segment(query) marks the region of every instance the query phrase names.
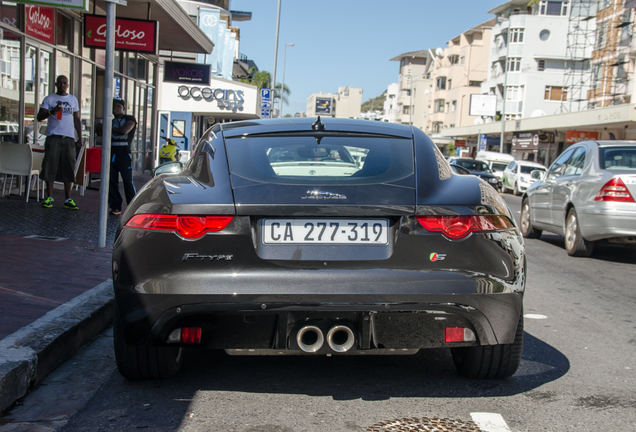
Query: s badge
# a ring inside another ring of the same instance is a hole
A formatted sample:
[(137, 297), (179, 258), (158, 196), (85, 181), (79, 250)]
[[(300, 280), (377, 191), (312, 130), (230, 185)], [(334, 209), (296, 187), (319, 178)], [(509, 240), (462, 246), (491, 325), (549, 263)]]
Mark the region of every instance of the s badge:
[(431, 262), (443, 261), (446, 257), (446, 254), (431, 253), (429, 257)]

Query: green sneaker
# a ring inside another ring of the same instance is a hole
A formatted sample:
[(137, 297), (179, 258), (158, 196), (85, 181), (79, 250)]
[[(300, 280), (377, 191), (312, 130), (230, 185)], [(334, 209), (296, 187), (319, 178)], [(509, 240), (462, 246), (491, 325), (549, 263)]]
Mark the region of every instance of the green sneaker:
[(70, 199), (64, 203), (64, 208), (68, 209), (77, 210), (79, 209), (72, 199)]
[(42, 204), (42, 207), (46, 208), (50, 208), (54, 205), (52, 204), (54, 200), (52, 197), (48, 197)]

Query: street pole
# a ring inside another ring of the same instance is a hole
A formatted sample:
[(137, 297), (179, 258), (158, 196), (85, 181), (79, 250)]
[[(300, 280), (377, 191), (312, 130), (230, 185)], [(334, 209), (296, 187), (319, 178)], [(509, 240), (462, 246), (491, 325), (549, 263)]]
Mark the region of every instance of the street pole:
[(102, 138), (102, 152), (101, 169), (100, 192), (98, 221), (98, 237), (97, 248), (104, 248), (106, 245), (107, 223), (108, 204), (107, 202), (110, 174), (111, 139), (113, 115), (112, 112), (114, 72), (115, 26), (116, 22), (116, 4), (127, 6), (126, 0), (106, 0), (106, 13), (105, 80), (104, 103), (104, 114)]
[(281, 90), (280, 112), (279, 117), (283, 118), (283, 110), (284, 102), (283, 98), (284, 94), (285, 72), (286, 60), (286, 51), (288, 46), (295, 46), (294, 42), (289, 44), (285, 44), (284, 54), (283, 71), (281, 89)]
[[(273, 93), (275, 96), (276, 78), (277, 58), (279, 39), (280, 17), (281, 9), (281, 1), (283, 0), (278, 0), (277, 24), (276, 25), (275, 47), (274, 62), (272, 76), (272, 82), (271, 84)], [(272, 115), (275, 107), (275, 97), (273, 97), (272, 104)]]
[(413, 76), (409, 75), (410, 91), (410, 97), (409, 116), (409, 123), (411, 127), (412, 125), (412, 116), (413, 106), (412, 102), (413, 94), (412, 77)]
[(506, 50), (506, 55), (504, 63), (504, 82), (503, 97), (501, 119), (501, 124), (500, 147), (500, 153), (503, 153), (505, 130), (505, 107), (506, 103), (507, 83), (508, 61), (509, 56), (510, 40), (510, 22), (511, 18), (509, 15), (508, 20), (508, 29), (506, 37), (506, 41), (507, 45)]

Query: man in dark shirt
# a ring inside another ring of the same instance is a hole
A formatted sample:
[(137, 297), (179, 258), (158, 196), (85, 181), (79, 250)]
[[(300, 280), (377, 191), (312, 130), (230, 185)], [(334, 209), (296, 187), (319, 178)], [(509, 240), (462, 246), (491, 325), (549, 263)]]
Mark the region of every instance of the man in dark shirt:
[(109, 199), (110, 214), (115, 215), (121, 215), (122, 199), (118, 185), (120, 173), (122, 178), (127, 203), (129, 204), (135, 195), (136, 191), (133, 182), (131, 151), (131, 143), (133, 139), (137, 124), (136, 119), (132, 116), (125, 114), (125, 102), (123, 99), (116, 97), (113, 102), (113, 111), (114, 117), (112, 125)]

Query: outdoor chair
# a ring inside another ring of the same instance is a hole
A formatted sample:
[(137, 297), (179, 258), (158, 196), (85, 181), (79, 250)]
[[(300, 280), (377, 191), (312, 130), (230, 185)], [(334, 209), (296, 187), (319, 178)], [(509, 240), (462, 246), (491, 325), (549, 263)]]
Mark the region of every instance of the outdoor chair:
[[(4, 179), (3, 183), (2, 196), (5, 196), (5, 189), (7, 185), (7, 178), (10, 174), (11, 178), (9, 185), (9, 194), (13, 183), (13, 176), (27, 176), (29, 180), (26, 192), (26, 203), (29, 198), (29, 193), (34, 175), (39, 175), (41, 167), (42, 161), (36, 157), (36, 161), (35, 165), (33, 153), (29, 145), (0, 142), (0, 174), (4, 174)], [(37, 199), (39, 202), (39, 179), (36, 179), (38, 187), (38, 195)], [(19, 194), (21, 195), (22, 189), (21, 184), (19, 186)]]

